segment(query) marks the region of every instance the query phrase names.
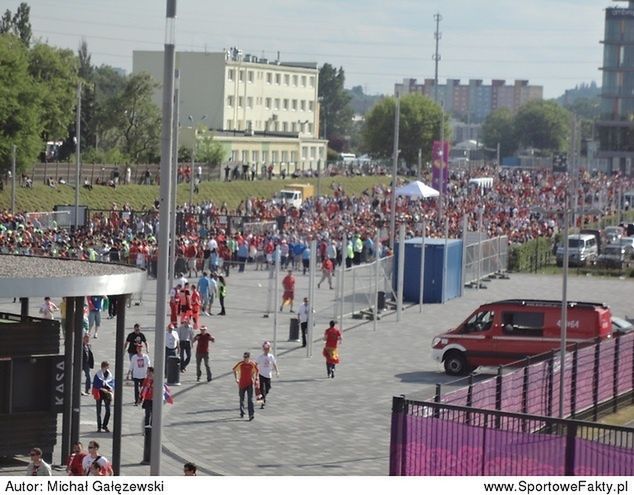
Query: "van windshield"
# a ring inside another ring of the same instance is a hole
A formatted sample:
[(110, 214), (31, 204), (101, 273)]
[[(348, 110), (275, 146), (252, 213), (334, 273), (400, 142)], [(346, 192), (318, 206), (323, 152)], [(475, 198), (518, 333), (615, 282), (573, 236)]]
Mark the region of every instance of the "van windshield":
[(494, 318), (495, 313), (492, 311), (482, 311), (476, 313), (466, 322), (464, 326), (463, 333), (467, 333), (484, 331), (489, 329), (492, 325)]
[(297, 193), (292, 191), (282, 191), (279, 193), (279, 197), (282, 199), (293, 199), (296, 197)]
[(584, 241), (579, 239), (569, 239), (569, 247), (572, 248), (579, 248), (584, 247)]

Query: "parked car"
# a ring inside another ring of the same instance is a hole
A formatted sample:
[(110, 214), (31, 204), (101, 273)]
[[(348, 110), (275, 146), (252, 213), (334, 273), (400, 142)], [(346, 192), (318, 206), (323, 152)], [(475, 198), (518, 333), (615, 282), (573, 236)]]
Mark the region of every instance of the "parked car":
[(623, 237), (619, 240), (619, 244), (625, 248), (628, 252), (628, 254), (631, 254), (634, 250), (634, 237)]
[[(483, 304), (456, 328), (435, 337), (432, 342), (432, 355), (435, 360), (443, 363), (446, 373), (452, 375), (468, 374), (471, 370), (479, 366), (496, 366), (514, 362), (559, 348), (560, 344), (561, 312), (561, 301), (520, 299), (511, 299)], [(610, 338), (612, 334), (611, 311), (606, 305), (600, 303), (578, 302), (569, 302), (567, 317), (567, 338), (569, 343), (587, 344), (597, 338)]]
[(609, 226), (604, 229), (605, 236), (608, 244), (612, 244), (618, 241), (624, 234), (624, 228), (620, 226)]
[(632, 256), (625, 247), (618, 244), (611, 244), (606, 247), (597, 259), (597, 265), (608, 268), (616, 268), (621, 269), (629, 266), (632, 260)]
[(612, 316), (612, 331), (614, 335), (623, 335), (630, 332), (634, 331), (634, 324), (629, 320), (625, 318), (621, 318)]
[[(573, 234), (568, 237), (569, 257), (569, 265), (583, 266), (595, 263), (598, 256), (598, 243), (595, 235), (587, 234)], [(560, 244), (556, 251), (556, 260), (557, 266), (563, 266), (564, 246)]]

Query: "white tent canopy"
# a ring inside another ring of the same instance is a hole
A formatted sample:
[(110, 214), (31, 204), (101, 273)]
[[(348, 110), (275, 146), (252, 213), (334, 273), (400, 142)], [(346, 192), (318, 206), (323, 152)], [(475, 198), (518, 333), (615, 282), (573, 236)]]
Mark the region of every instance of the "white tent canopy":
[(413, 181), (401, 187), (396, 189), (396, 196), (406, 196), (412, 198), (423, 198), (438, 197), (440, 193), (436, 190), (426, 185), (420, 181)]

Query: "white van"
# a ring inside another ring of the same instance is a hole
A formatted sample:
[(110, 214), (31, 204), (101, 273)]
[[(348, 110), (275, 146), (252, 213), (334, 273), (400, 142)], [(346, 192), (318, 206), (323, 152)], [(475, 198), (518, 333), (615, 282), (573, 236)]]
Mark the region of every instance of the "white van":
[[(569, 265), (583, 266), (595, 263), (598, 257), (598, 249), (597, 240), (594, 235), (586, 234), (574, 234), (568, 236), (569, 258)], [(557, 249), (556, 254), (556, 262), (559, 267), (563, 266), (564, 246), (560, 245)]]

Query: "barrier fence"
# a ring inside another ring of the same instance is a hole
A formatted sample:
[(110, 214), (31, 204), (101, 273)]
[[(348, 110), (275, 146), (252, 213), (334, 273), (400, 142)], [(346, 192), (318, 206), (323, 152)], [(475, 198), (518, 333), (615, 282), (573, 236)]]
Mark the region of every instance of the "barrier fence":
[[(390, 474), (402, 475), (634, 475), (634, 428), (585, 423), (572, 418), (590, 418), (595, 422), (601, 413), (615, 412), (621, 404), (634, 404), (634, 332), (618, 337), (571, 347), (563, 362), (564, 384), (562, 419), (553, 418), (560, 412), (560, 382), (562, 367), (558, 353), (553, 352), (527, 360), (523, 365), (500, 367), (495, 377), (477, 381), (478, 377), (473, 375), (463, 380), (437, 385), (434, 400), (419, 402), (395, 397), (393, 407)], [(443, 394), (443, 387), (450, 390)]]
[(505, 273), (508, 267), (508, 259), (509, 253), (507, 236), (501, 236), (489, 239), (479, 239), (477, 234), (470, 233), (466, 238), (465, 259), (464, 265), (463, 282), (467, 285), (477, 284), (486, 278), (495, 275)]
[(402, 397), (395, 397), (393, 401), (391, 431), (390, 460), (390, 476), (632, 476), (634, 472), (634, 429), (620, 426), (597, 424), (574, 420), (487, 410), (432, 402), (408, 400)]

